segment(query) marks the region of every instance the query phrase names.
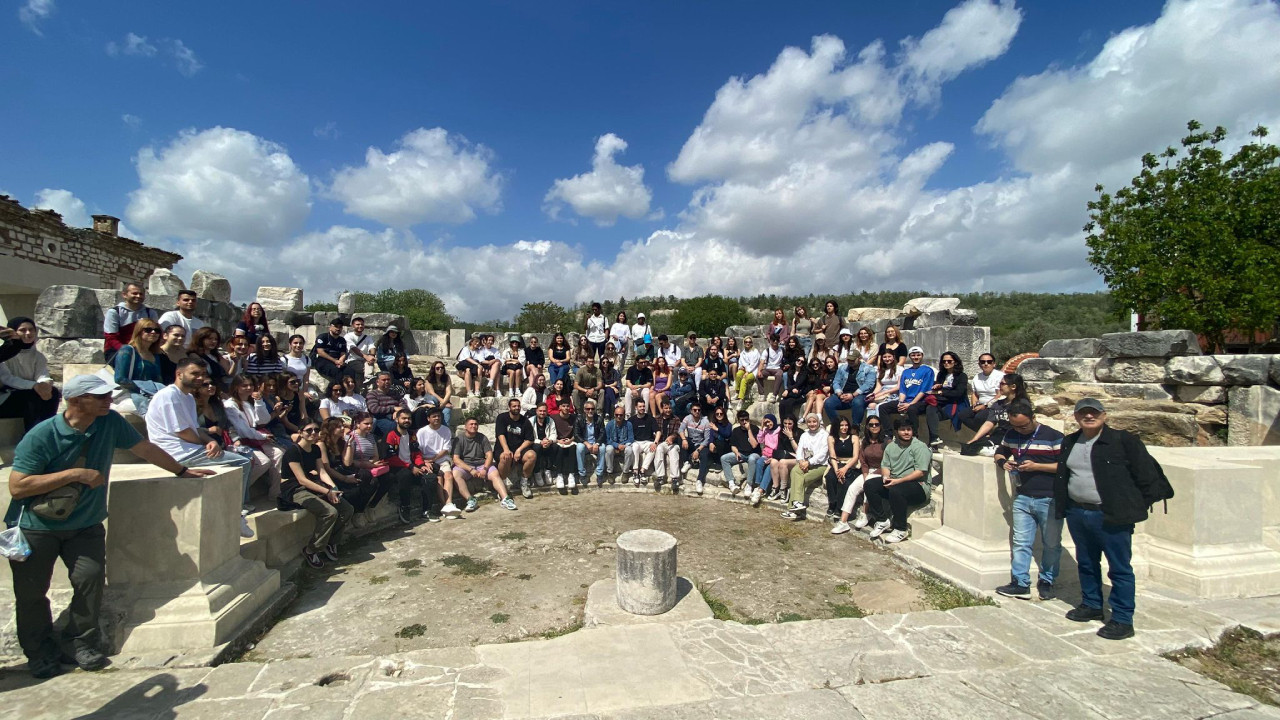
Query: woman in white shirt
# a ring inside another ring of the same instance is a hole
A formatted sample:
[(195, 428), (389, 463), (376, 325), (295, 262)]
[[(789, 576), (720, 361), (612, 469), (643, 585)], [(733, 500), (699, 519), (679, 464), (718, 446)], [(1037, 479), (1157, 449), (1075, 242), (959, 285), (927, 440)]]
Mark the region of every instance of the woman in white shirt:
[(272, 415), (253, 380), (242, 375), (232, 378), (229, 397), (223, 402), (230, 425), (230, 434), (235, 446), (252, 450), (251, 462), (250, 485), (265, 474), (269, 477), (268, 499), (274, 503), (280, 494), (281, 468), (284, 452), (275, 442), (274, 436), (268, 428)]
[(806, 517), (808, 491), (822, 480), (829, 467), (829, 434), (821, 425), (821, 419), (815, 412), (804, 417), (806, 429), (799, 437), (796, 449), (796, 464), (790, 473), (789, 509), (782, 514), (783, 518), (791, 520), (802, 520)]
[(38, 332), (33, 320), (26, 317), (15, 317), (8, 322), (8, 327), (15, 331), (15, 340), (23, 346), (15, 356), (0, 364), (0, 418), (23, 418), (24, 430), (28, 431), (38, 423), (53, 416), (57, 411), (60, 395), (49, 374), (46, 356), (34, 348)]
[(468, 395), (480, 395), (483, 378), (483, 370), (480, 351), (480, 338), (476, 335), (472, 335), (466, 346), (458, 352), (456, 369), (464, 382), (464, 386)]
[(976, 431), (990, 418), (990, 407), (1001, 392), (1000, 383), (1005, 376), (1002, 370), (996, 368), (995, 357), (989, 353), (983, 353), (979, 358), (979, 371), (970, 379), (971, 405), (967, 410), (962, 411), (960, 420), (963, 424)]
[(506, 376), (508, 387), (508, 396), (513, 397), (520, 397), (523, 383), (525, 356), (520, 339), (514, 338), (509, 341), (509, 347), (503, 350), (501, 357), (502, 369)]
[(624, 367), (631, 336), (631, 329), (627, 322), (628, 318), (625, 312), (619, 312), (609, 332), (609, 337), (618, 355), (616, 366), (620, 368)]
[(734, 386), (737, 403), (741, 406), (750, 390), (750, 386), (756, 381), (756, 374), (761, 364), (761, 353), (754, 345), (754, 339), (749, 336), (743, 338), (743, 349), (738, 355), (738, 367), (734, 377)]
[(289, 337), (287, 354), (283, 358), (286, 371), (290, 372), (301, 381), (304, 392), (309, 392), (311, 389), (309, 385), (311, 361), (306, 352), (306, 340), (302, 335), (294, 334)]
[[(651, 353), (653, 340), (652, 329), (648, 322), (645, 314), (642, 312), (637, 314), (637, 322), (630, 328), (630, 336), (633, 349), (637, 356), (641, 354)], [(652, 354), (649, 354), (649, 360), (653, 359)]]
[(607, 318), (603, 317), (601, 305), (597, 302), (591, 304), (591, 313), (585, 321), (585, 335), (598, 360), (603, 357), (605, 343), (608, 337), (607, 331), (608, 323)]
[(879, 416), (879, 405), (888, 402), (896, 402), (898, 398), (901, 367), (897, 364), (897, 354), (892, 350), (887, 350), (881, 354), (879, 363), (877, 367), (877, 380), (876, 387), (868, 404), (867, 412), (869, 416)]
[(859, 355), (863, 363), (872, 364), (874, 363), (878, 346), (876, 342), (876, 336), (874, 331), (868, 326), (864, 326), (858, 329), (854, 342), (853, 348)]

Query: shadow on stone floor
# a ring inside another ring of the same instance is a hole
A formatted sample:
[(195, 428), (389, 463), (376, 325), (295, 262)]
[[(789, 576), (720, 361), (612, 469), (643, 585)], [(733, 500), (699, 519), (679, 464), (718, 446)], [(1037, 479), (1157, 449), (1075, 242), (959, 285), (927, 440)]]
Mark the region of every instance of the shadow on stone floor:
[(171, 674), (161, 673), (146, 679), (113, 698), (96, 711), (76, 716), (76, 720), (106, 720), (126, 717), (145, 716), (157, 720), (178, 717), (174, 711), (177, 707), (192, 701), (205, 694), (209, 688), (202, 684), (180, 689), (178, 679)]

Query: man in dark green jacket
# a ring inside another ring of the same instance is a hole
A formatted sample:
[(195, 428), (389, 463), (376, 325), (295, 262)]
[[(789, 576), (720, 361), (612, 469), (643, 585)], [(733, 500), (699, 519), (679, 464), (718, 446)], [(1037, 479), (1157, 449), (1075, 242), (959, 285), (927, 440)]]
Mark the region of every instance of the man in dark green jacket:
[(1076, 549), (1082, 604), (1067, 613), (1066, 618), (1080, 623), (1104, 619), (1100, 559), (1104, 554), (1109, 565), (1111, 619), (1097, 632), (1100, 637), (1117, 640), (1132, 637), (1135, 602), (1135, 579), (1131, 563), (1134, 524), (1147, 519), (1147, 510), (1154, 502), (1172, 496), (1158, 465), (1137, 435), (1106, 426), (1106, 414), (1101, 402), (1093, 398), (1083, 398), (1076, 403), (1074, 415), (1080, 429), (1063, 440), (1054, 491), (1058, 516), (1065, 518)]

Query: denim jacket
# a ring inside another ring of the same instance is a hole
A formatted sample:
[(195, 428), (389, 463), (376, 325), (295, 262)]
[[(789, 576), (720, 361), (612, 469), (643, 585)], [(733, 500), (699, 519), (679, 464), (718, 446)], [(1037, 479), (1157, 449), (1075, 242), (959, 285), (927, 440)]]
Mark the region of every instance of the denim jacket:
[(605, 424), (605, 437), (608, 445), (612, 446), (623, 445), (631, 445), (634, 441), (634, 435), (632, 427), (629, 421), (623, 421), (620, 426), (616, 420), (612, 420)]
[[(875, 367), (867, 363), (860, 363), (855, 378), (859, 391), (864, 397), (873, 392), (876, 382), (876, 372)], [(843, 363), (838, 366), (831, 385), (833, 394), (837, 395), (842, 392), (848, 375), (848, 363)]]

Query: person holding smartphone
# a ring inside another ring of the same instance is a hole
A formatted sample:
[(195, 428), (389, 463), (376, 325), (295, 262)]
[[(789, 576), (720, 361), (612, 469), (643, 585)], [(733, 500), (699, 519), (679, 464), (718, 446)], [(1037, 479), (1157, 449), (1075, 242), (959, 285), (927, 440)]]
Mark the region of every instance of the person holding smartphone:
[(326, 469), (328, 462), (324, 446), (318, 443), (320, 424), (312, 420), (302, 427), (298, 441), (285, 452), (283, 461), (287, 470), (281, 490), (281, 497), (315, 516), (315, 528), (309, 541), (303, 549), (303, 558), (311, 568), (322, 568), (325, 560), (337, 562), (337, 552), (343, 530), (354, 514), (354, 507), (344, 499), (334, 480), (330, 477)]

